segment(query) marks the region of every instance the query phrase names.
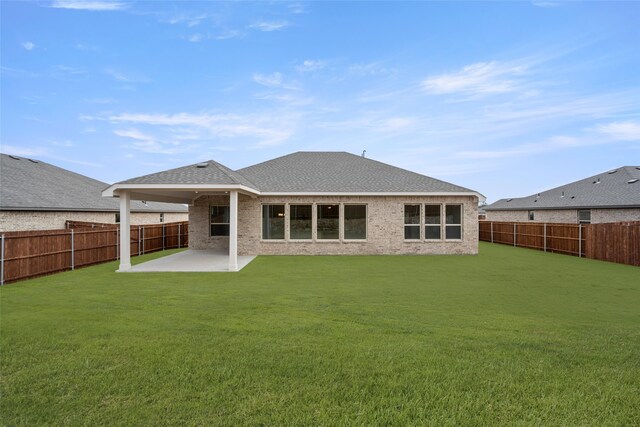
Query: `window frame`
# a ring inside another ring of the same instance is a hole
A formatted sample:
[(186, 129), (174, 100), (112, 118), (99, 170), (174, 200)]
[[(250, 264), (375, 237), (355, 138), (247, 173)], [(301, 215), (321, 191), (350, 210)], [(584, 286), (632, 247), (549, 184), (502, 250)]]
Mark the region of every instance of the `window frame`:
[[(341, 241), (342, 231), (342, 204), (338, 202), (332, 203), (315, 203), (315, 213), (316, 217), (315, 226), (315, 242), (337, 242)], [(320, 206), (338, 206), (338, 214), (337, 218), (338, 226), (338, 233), (336, 238), (329, 239), (320, 237), (318, 228), (320, 221)]]
[[(261, 218), (260, 222), (261, 226), (261, 240), (269, 242), (281, 242), (287, 240), (287, 203), (261, 203)], [(272, 206), (282, 206), (283, 210), (282, 209), (283, 217), (282, 215), (283, 227), (283, 231), (282, 238), (266, 238), (264, 235), (265, 225), (264, 223), (265, 219), (264, 215), (265, 207), (269, 207)]]
[[(209, 238), (222, 238), (229, 237), (230, 231), (230, 222), (224, 223), (226, 222), (218, 222), (214, 223), (212, 219), (212, 211), (214, 207), (221, 208), (227, 208), (228, 212), (228, 216), (230, 217), (230, 205), (216, 204), (210, 204), (209, 207)], [(225, 225), (229, 226), (227, 234), (213, 234), (212, 225)]]
[[(368, 204), (364, 203), (343, 203), (341, 210), (341, 225), (342, 237), (343, 241), (348, 242), (366, 242), (368, 239)], [(346, 238), (346, 211), (348, 206), (364, 206), (365, 211), (364, 216), (364, 238)]]
[(528, 213), (528, 221), (535, 221), (535, 211), (531, 210), (529, 210)]
[[(424, 230), (424, 240), (430, 242), (443, 241), (443, 203), (424, 203), (422, 219), (424, 224), (422, 226)], [(427, 212), (426, 206), (438, 206), (439, 210), (439, 218), (440, 222), (437, 224), (427, 224), (427, 218), (426, 220)], [(431, 238), (427, 237), (427, 227), (435, 228), (439, 228), (439, 238)]]
[[(288, 219), (289, 219), (287, 228), (288, 232), (288, 241), (297, 242), (314, 242), (314, 203), (292, 203), (288, 205), (288, 210), (289, 214)], [(306, 206), (310, 207), (310, 211), (311, 215), (310, 220), (311, 225), (310, 228), (310, 238), (295, 238), (291, 237), (291, 225), (293, 218), (291, 212), (291, 208), (294, 206)]]
[[(422, 221), (423, 217), (423, 207), (424, 203), (404, 203), (403, 206), (403, 240), (406, 242), (418, 242), (423, 241), (422, 229), (423, 227)], [(406, 223), (407, 217), (406, 212), (407, 206), (418, 206), (419, 210), (418, 217), (419, 219), (417, 224), (413, 223)], [(407, 227), (418, 227), (418, 238), (408, 238), (406, 233)]]
[[(443, 235), (445, 241), (454, 241), (458, 242), (464, 240), (464, 204), (460, 203), (446, 203), (444, 209), (444, 237)], [(446, 208), (449, 206), (458, 206), (460, 209), (460, 223), (447, 223), (447, 215)], [(447, 238), (447, 226), (456, 227), (460, 227), (460, 238)]]
[[(581, 209), (577, 210), (577, 216), (578, 224), (591, 224), (591, 209)], [(584, 212), (588, 212), (589, 219), (587, 220), (585, 220), (581, 219), (581, 213)]]

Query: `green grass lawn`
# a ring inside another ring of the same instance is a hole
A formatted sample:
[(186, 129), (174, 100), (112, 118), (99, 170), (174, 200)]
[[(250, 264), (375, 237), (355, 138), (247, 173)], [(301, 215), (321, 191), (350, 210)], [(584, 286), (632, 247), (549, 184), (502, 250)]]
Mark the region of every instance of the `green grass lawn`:
[[(640, 421), (640, 268), (496, 245), (481, 244), (479, 256), (311, 257), (259, 257), (239, 273), (157, 273), (117, 274), (115, 262), (9, 285), (1, 290), (1, 424), (6, 425), (98, 425), (381, 425), (638, 425)], [(133, 261), (138, 262), (160, 256), (154, 253)]]

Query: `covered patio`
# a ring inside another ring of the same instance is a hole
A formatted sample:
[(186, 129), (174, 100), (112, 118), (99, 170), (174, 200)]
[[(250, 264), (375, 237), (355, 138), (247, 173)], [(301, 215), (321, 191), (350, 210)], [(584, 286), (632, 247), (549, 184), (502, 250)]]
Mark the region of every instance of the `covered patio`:
[(156, 259), (132, 266), (127, 272), (220, 272), (239, 271), (251, 262), (256, 256), (241, 256), (237, 257), (237, 270), (230, 270), (229, 256), (226, 252), (217, 250), (187, 250), (181, 252)]
[[(260, 193), (247, 180), (237, 173), (214, 161), (208, 161), (185, 168), (180, 168), (140, 177), (114, 184), (102, 192), (103, 197), (118, 197), (120, 201), (120, 262), (118, 272), (134, 271), (226, 271), (235, 272), (251, 261), (252, 257), (243, 257), (239, 261), (237, 244), (238, 232), (238, 195), (243, 194), (255, 197)], [(229, 199), (229, 214), (228, 255), (217, 251), (188, 251), (182, 254), (162, 258), (152, 262), (139, 265), (132, 269), (130, 258), (130, 238), (131, 200), (152, 201), (186, 204), (191, 204), (201, 196), (223, 195)], [(173, 269), (160, 269), (160, 264), (171, 264)], [(178, 270), (183, 267), (187, 270)], [(178, 265), (183, 263), (185, 267)]]

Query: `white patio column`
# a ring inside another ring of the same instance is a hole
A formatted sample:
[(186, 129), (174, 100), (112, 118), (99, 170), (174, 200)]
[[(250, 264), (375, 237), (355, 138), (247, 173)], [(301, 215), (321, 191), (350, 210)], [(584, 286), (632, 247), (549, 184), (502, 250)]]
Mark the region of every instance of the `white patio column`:
[(126, 191), (121, 191), (120, 196), (120, 262), (118, 271), (120, 272), (129, 270), (131, 268), (130, 257), (130, 194)]
[(230, 191), (230, 221), (229, 244), (229, 271), (238, 271), (237, 252), (238, 208), (238, 191)]

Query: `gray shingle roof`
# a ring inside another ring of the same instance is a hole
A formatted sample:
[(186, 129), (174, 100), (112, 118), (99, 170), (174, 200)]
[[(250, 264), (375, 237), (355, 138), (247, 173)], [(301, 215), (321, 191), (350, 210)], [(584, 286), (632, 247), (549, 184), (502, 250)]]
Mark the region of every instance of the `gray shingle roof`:
[(258, 188), (245, 177), (221, 164), (212, 160), (207, 161), (182, 167), (142, 176), (119, 182), (119, 184), (216, 184), (229, 185), (238, 184), (247, 186), (253, 188)]
[(522, 198), (502, 199), (484, 208), (488, 211), (495, 210), (525, 210), (548, 209), (569, 209), (615, 207), (640, 207), (640, 166), (625, 166), (555, 188)]
[[(101, 193), (109, 184), (52, 165), (44, 162), (0, 153), (0, 210), (27, 210), (118, 211), (119, 207), (119, 201), (111, 198), (103, 198)], [(131, 208), (132, 212), (187, 212), (187, 207), (182, 205), (156, 202), (150, 202), (146, 205), (139, 201), (131, 201)]]
[(261, 192), (357, 192), (472, 192), (472, 190), (370, 159), (344, 152), (297, 152), (238, 170), (239, 173), (258, 185)]

